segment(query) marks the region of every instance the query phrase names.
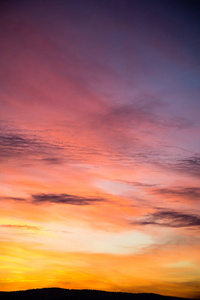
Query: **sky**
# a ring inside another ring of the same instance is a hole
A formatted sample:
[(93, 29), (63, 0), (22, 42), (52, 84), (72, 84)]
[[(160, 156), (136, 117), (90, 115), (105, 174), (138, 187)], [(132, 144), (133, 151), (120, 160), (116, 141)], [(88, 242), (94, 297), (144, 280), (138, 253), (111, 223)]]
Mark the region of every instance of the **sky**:
[(0, 290), (7, 291), (46, 287), (54, 287), (82, 289), (95, 289), (136, 293), (145, 292), (166, 295), (198, 298), (200, 294), (200, 132), (200, 31), (199, 2), (194, 0), (139, 0), (87, 0), (11, 1), (2, 1), (0, 9), (0, 234)]

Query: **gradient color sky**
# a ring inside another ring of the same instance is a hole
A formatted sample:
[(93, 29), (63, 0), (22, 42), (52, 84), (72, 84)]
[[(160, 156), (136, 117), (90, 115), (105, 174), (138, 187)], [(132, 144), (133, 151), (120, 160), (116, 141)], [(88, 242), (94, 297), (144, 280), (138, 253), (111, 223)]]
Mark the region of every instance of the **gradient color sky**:
[(173, 296), (196, 297), (200, 295), (200, 144), (200, 51), (199, 46), (200, 22), (198, 1), (133, 0), (29, 1), (4, 1), (0, 10), (0, 162), (0, 290), (15, 290), (44, 287), (83, 288), (133, 292), (150, 292)]

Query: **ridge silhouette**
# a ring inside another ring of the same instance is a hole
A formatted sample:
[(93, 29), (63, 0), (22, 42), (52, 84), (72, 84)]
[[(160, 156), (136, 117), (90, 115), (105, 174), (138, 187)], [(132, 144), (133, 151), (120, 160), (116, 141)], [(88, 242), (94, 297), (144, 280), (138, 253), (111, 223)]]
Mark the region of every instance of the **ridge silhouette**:
[(0, 292), (0, 299), (3, 300), (36, 300), (34, 299), (41, 300), (80, 300), (137, 300), (184, 300), (190, 298), (184, 298), (169, 296), (165, 296), (157, 294), (149, 293), (137, 293), (139, 294), (133, 293), (115, 292), (111, 292), (96, 290), (71, 290), (59, 288), (43, 288), (41, 289), (36, 289), (19, 291), (5, 292)]

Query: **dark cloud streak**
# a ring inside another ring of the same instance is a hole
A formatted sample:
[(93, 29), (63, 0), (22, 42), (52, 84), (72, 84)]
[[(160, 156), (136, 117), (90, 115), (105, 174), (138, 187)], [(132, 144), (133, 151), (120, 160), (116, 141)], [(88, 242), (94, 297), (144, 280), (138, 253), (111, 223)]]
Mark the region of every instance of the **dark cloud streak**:
[(11, 133), (6, 131), (0, 130), (0, 160), (10, 159), (14, 158), (18, 158), (18, 159), (22, 158), (38, 160), (42, 160), (48, 164), (60, 164), (62, 161), (61, 156), (61, 147), (58, 145), (44, 141), (42, 139), (34, 137), (33, 135), (27, 136), (26, 134), (16, 133)]
[(175, 128), (179, 129), (190, 128), (194, 126), (193, 121), (190, 120), (181, 116), (169, 117), (164, 116), (159, 110), (166, 106), (165, 102), (159, 99), (157, 101), (158, 96), (152, 95), (145, 95), (138, 99), (134, 99), (129, 103), (121, 105), (108, 107), (106, 113), (100, 117), (105, 125), (105, 126), (113, 124), (116, 128), (120, 123), (120, 128), (121, 126), (130, 127), (128, 128), (138, 126), (139, 123), (142, 127), (148, 124), (152, 126), (157, 126), (165, 128)]
[(23, 225), (7, 224), (1, 224), (0, 227), (4, 228), (19, 229), (31, 230), (35, 230), (37, 231), (41, 230), (41, 227), (37, 226)]
[(185, 188), (160, 188), (154, 189), (154, 193), (161, 195), (163, 195), (167, 197), (178, 197), (185, 198), (189, 200), (196, 200), (196, 201), (200, 200), (200, 188), (198, 187), (187, 187)]
[(26, 200), (25, 198), (17, 197), (0, 197), (0, 199), (4, 200), (8, 200), (21, 201), (19, 202), (23, 201), (27, 201)]
[(191, 227), (200, 227), (200, 216), (196, 215), (179, 212), (171, 210), (165, 210), (161, 209), (163, 210), (158, 210), (157, 212), (150, 214), (147, 215), (140, 219), (140, 220), (132, 222), (133, 225), (142, 225), (140, 226), (149, 225), (154, 225), (168, 227), (176, 228)]
[(42, 193), (40, 194), (33, 194), (29, 197), (31, 198), (11, 197), (7, 197), (9, 196), (4, 197), (0, 197), (0, 199), (5, 200), (11, 200), (19, 202), (23, 202), (23, 201), (30, 204), (41, 204), (48, 203), (61, 204), (80, 205), (91, 205), (95, 203), (100, 202), (106, 201), (106, 199), (98, 197), (86, 197), (74, 195), (63, 193), (57, 193), (59, 194), (53, 193)]
[(177, 162), (174, 166), (174, 169), (181, 172), (186, 172), (191, 175), (200, 177), (200, 157), (199, 155), (197, 156), (193, 156), (188, 158), (184, 158), (178, 161)]
[(62, 193), (60, 194), (38, 194), (32, 195), (32, 199), (33, 199), (32, 203), (36, 204), (49, 203), (62, 204), (81, 205), (89, 205), (97, 202), (104, 201), (105, 201), (105, 199), (99, 198), (92, 198), (84, 197), (73, 195)]

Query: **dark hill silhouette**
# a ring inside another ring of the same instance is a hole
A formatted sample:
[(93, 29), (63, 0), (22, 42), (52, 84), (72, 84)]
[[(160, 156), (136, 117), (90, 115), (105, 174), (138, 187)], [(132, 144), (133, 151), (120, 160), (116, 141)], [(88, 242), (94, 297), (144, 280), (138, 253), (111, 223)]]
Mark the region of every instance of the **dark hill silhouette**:
[(136, 294), (119, 292), (110, 292), (94, 290), (70, 290), (58, 288), (46, 288), (42, 289), (38, 289), (22, 291), (8, 292), (0, 292), (0, 299), (3, 300), (43, 300), (101, 300), (185, 300), (186, 298), (173, 297), (167, 296), (162, 296), (157, 294), (145, 293)]

